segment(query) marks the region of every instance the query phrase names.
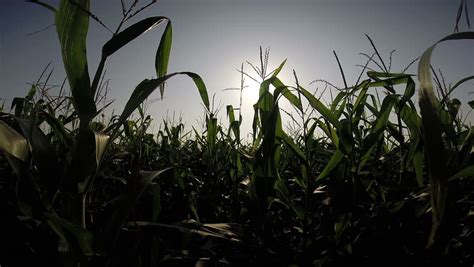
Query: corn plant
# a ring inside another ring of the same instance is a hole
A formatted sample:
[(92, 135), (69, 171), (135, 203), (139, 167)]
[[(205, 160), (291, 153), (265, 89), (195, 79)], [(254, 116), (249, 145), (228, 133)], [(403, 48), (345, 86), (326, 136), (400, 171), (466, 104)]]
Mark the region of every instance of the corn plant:
[[(246, 77), (259, 83), (259, 98), (253, 106), (252, 140), (242, 139), (242, 100), (238, 107), (226, 106), (228, 125), (222, 125), (217, 119), (218, 108), (210, 101), (203, 81), (197, 74), (186, 72), (168, 74), (167, 67), (172, 43), (172, 25), (167, 17), (150, 17), (126, 27), (127, 21), (152, 3), (139, 8), (136, 0), (128, 7), (121, 1), (123, 18), (114, 32), (89, 10), (89, 1), (61, 0), (58, 8), (33, 0), (54, 13), (67, 79), (59, 88), (50, 86), (51, 71), (48, 65), (25, 97), (13, 99), (12, 114), (0, 112), (0, 165), (0, 208), (7, 210), (6, 229), (17, 234), (12, 244), (24, 248), (24, 255), (35, 255), (34, 261), (73, 266), (130, 266), (223, 265), (332, 266), (341, 264), (378, 265), (393, 263), (423, 265), (471, 264), (473, 258), (472, 193), (474, 129), (461, 118), (461, 100), (452, 97), (453, 90), (474, 79), (471, 75), (447, 87), (441, 74), (430, 65), (430, 57), (437, 44), (433, 45), (419, 58), (418, 75), (408, 74), (407, 70), (418, 58), (401, 71), (392, 70), (392, 50), (387, 60), (377, 48), (373, 39), (367, 37), (372, 54), (362, 54), (366, 61), (356, 82), (347, 81), (342, 62), (333, 51), (342, 80), (342, 88), (320, 79), (309, 85), (302, 84), (295, 70), (293, 85), (278, 78), (287, 60), (268, 72), (269, 50), (260, 48), (259, 64), (247, 63), (258, 77), (253, 77), (241, 66), (240, 98), (244, 90)], [(137, 85), (121, 113), (107, 120), (102, 115), (110, 102), (106, 101), (108, 91), (104, 73), (108, 57), (152, 27), (167, 22), (157, 49), (155, 66), (157, 78), (144, 80)], [(163, 121), (157, 133), (152, 132), (153, 119), (147, 113), (147, 99), (157, 88), (162, 96), (165, 92), (164, 82), (177, 75), (188, 75), (195, 83), (205, 110), (202, 132), (195, 128), (188, 132), (182, 122)], [(90, 18), (110, 31), (113, 37), (104, 44), (98, 68), (91, 79), (87, 65), (85, 40)], [(439, 41), (474, 39), (472, 32), (459, 32), (458, 22), (467, 9), (467, 1), (461, 1), (454, 33)], [(420, 83), (418, 108), (415, 101), (416, 86), (415, 75)], [(284, 127), (284, 113), (295, 126), (290, 129)], [(14, 265), (28, 264), (27, 257), (20, 257)], [(312, 84), (325, 86), (322, 91), (309, 89)], [(281, 101), (288, 101), (292, 110), (284, 109)], [(330, 93), (330, 103), (321, 96)], [(60, 89), (54, 98), (50, 91)]]
[[(159, 88), (163, 95), (164, 82), (175, 75), (186, 75), (192, 78), (198, 88), (205, 106), (209, 108), (206, 88), (200, 77), (196, 74), (187, 72), (167, 74), (167, 67), (170, 53), (172, 34), (171, 22), (165, 17), (151, 17), (140, 21), (121, 31), (122, 21), (111, 39), (104, 44), (100, 64), (91, 82), (89, 75), (86, 53), (86, 40), (90, 16), (96, 18), (89, 10), (89, 0), (75, 1), (63, 0), (57, 8), (38, 1), (31, 1), (49, 9), (54, 15), (65, 68), (71, 92), (70, 100), (73, 106), (73, 121), (78, 120), (78, 128), (68, 134), (66, 126), (53, 117), (25, 119), (20, 117), (6, 116), (14, 120), (9, 125), (3, 121), (1, 128), (3, 137), (2, 149), (7, 152), (7, 157), (18, 178), (17, 202), (19, 208), (26, 216), (44, 221), (61, 239), (65, 247), (65, 263), (86, 265), (94, 262), (93, 256), (106, 256), (113, 252), (121, 228), (141, 193), (150, 182), (168, 168), (150, 172), (141, 172), (139, 163), (133, 173), (134, 178), (128, 182), (126, 190), (116, 198), (110, 208), (113, 212), (103, 227), (92, 226), (87, 219), (88, 199), (108, 148), (117, 137), (123, 125), (126, 132), (130, 131), (128, 118), (155, 89)], [(105, 129), (91, 129), (92, 121), (98, 114), (95, 97), (107, 58), (150, 28), (167, 21), (166, 27), (158, 47), (155, 64), (157, 79), (145, 79), (134, 90), (121, 115)], [(48, 138), (37, 126), (45, 121), (54, 130), (58, 129), (57, 136), (66, 134), (67, 146), (63, 160), (59, 161), (59, 155), (52, 148)], [(29, 107), (34, 90), (21, 102), (16, 102), (19, 111), (27, 109), (37, 112), (37, 108)], [(133, 4), (126, 13), (131, 14), (137, 4)], [(141, 138), (146, 137), (142, 131)], [(63, 168), (58, 171), (58, 166)]]

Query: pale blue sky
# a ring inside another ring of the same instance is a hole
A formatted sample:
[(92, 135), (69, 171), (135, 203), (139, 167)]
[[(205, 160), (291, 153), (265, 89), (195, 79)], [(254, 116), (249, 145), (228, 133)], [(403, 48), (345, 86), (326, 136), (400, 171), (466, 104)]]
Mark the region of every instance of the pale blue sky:
[[(140, 19), (150, 16), (163, 15), (171, 18), (173, 25), (173, 45), (169, 71), (192, 71), (202, 75), (211, 96), (216, 93), (216, 103), (223, 107), (219, 114), (225, 119), (225, 104), (238, 105), (238, 93), (222, 89), (240, 86), (240, 76), (236, 69), (246, 60), (257, 63), (259, 46), (271, 47), (269, 67), (275, 67), (287, 57), (288, 61), (281, 78), (289, 84), (293, 84), (292, 69), (297, 71), (301, 83), (313, 91), (316, 87), (308, 82), (317, 79), (326, 79), (337, 85), (343, 85), (331, 50), (338, 53), (349, 83), (355, 82), (360, 69), (354, 65), (365, 63), (365, 58), (359, 55), (360, 51), (371, 54), (371, 48), (364, 34), (369, 34), (386, 60), (392, 48), (398, 51), (393, 56), (392, 70), (399, 71), (437, 40), (452, 32), (459, 1), (453, 0), (285, 0), (162, 0), (136, 18)], [(0, 97), (7, 100), (7, 107), (14, 96), (24, 96), (28, 89), (27, 83), (36, 80), (45, 65), (52, 60), (55, 70), (51, 82), (60, 83), (64, 77), (57, 38), (54, 27), (32, 36), (28, 34), (54, 23), (50, 12), (36, 5), (16, 0), (1, 0), (0, 5)], [(143, 79), (154, 77), (154, 58), (164, 24), (156, 30), (148, 32), (112, 56), (107, 63), (107, 77), (111, 80), (109, 97), (115, 99), (114, 109), (120, 111), (135, 86)], [(169, 81), (164, 100), (151, 104), (148, 110), (158, 124), (167, 112), (181, 114), (188, 125), (195, 124), (202, 115), (202, 108), (197, 91), (189, 78), (182, 77)], [(472, 42), (463, 41), (440, 45), (439, 49), (435, 51), (433, 63), (444, 72), (447, 82), (454, 83), (461, 78), (474, 74), (474, 47)], [(92, 11), (111, 28), (115, 28), (121, 17), (120, 0), (91, 0)], [(110, 34), (91, 20), (88, 48), (90, 73), (95, 72), (103, 43), (110, 38)], [(250, 97), (244, 97), (244, 128), (249, 129), (253, 114), (251, 106), (255, 100)], [(467, 93), (474, 89), (472, 81), (454, 94), (465, 102), (474, 98)], [(415, 74), (416, 64), (408, 71)], [(468, 0), (472, 14), (474, 3)], [(256, 87), (248, 79), (251, 91)], [(54, 4), (59, 1), (43, 1)], [(467, 29), (463, 21), (461, 29)]]

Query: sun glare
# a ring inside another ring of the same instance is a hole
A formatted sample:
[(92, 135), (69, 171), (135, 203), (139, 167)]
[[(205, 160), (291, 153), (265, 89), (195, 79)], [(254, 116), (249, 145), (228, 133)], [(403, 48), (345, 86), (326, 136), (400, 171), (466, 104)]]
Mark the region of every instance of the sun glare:
[(248, 104), (252, 105), (256, 103), (258, 101), (259, 95), (259, 84), (253, 81), (252, 81), (244, 88), (242, 96), (244, 104), (248, 105)]

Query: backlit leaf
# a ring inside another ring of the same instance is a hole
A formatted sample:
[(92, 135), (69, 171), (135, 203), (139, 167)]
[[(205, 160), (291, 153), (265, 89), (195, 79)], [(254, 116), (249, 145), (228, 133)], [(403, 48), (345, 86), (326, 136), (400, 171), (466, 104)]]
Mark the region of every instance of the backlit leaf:
[[(172, 43), (172, 28), (171, 21), (168, 20), (168, 22), (164, 32), (161, 39), (156, 55), (155, 62), (156, 73), (158, 78), (164, 77), (167, 74), (168, 66)], [(163, 99), (164, 89), (164, 83), (160, 87), (160, 95)]]
[(72, 100), (79, 117), (87, 122), (91, 119), (96, 112), (96, 108), (94, 100), (94, 94), (91, 88), (87, 60), (86, 45), (89, 22), (89, 15), (84, 11), (89, 9), (89, 0), (79, 0), (75, 1), (65, 0), (61, 0), (59, 6), (58, 12), (56, 14), (56, 27), (60, 42), (63, 61), (71, 91), (73, 96)]
[(20, 134), (4, 122), (0, 120), (0, 149), (23, 161), (26, 159), (28, 152), (28, 146), (27, 139)]
[(126, 29), (115, 35), (103, 46), (102, 51), (103, 57), (107, 57), (114, 53), (121, 48), (126, 45), (139, 36), (149, 30), (166, 20), (169, 18), (163, 17), (149, 17), (138, 22), (126, 28)]

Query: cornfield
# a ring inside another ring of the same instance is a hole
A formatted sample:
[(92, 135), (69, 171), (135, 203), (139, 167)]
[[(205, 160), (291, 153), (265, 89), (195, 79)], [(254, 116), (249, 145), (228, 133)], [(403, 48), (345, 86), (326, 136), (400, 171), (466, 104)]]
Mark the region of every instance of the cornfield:
[[(111, 39), (103, 45), (100, 63), (93, 76), (89, 76), (86, 47), (89, 19), (96, 19), (89, 10), (89, 0), (61, 0), (57, 8), (35, 0), (54, 15), (67, 81), (55, 97), (45, 94), (49, 79), (47, 66), (26, 97), (13, 99), (12, 112), (0, 112), (0, 203), (2, 211), (0, 266), (17, 266), (37, 264), (48, 266), (295, 266), (384, 265), (472, 265), (474, 261), (474, 129), (460, 117), (461, 101), (450, 96), (456, 88), (474, 78), (469, 76), (448, 87), (441, 83), (431, 67), (430, 58), (438, 43), (462, 39), (474, 39), (474, 32), (457, 30), (429, 48), (418, 58), (418, 74), (392, 71), (379, 53), (371, 38), (366, 36), (373, 51), (367, 62), (376, 62), (380, 70), (365, 69), (353, 86), (345, 79), (344, 72), (335, 53), (345, 88), (331, 88), (333, 96), (329, 104), (299, 83), (296, 71), (291, 86), (278, 78), (285, 62), (268, 72), (268, 52), (260, 50), (260, 63), (250, 67), (261, 79), (258, 101), (254, 105), (251, 141), (242, 137), (240, 107), (226, 106), (228, 124), (219, 123), (213, 108), (204, 82), (198, 74), (189, 72), (167, 73), (173, 36), (171, 20), (166, 17), (148, 17), (123, 29), (127, 16), (139, 14), (130, 7)], [(105, 120), (102, 116), (109, 104), (103, 101), (107, 92), (103, 76), (108, 57), (148, 30), (162, 25), (164, 29), (156, 54), (155, 68), (157, 78), (144, 80), (136, 86), (121, 113)], [(205, 129), (185, 132), (185, 124), (165, 121), (158, 132), (151, 132), (152, 119), (146, 112), (146, 100), (155, 91), (166, 94), (165, 82), (178, 75), (192, 78), (205, 110)], [(242, 64), (240, 94), (244, 89), (244, 79), (249, 75)], [(284, 127), (284, 115), (295, 125), (291, 130)], [(280, 107), (282, 100), (291, 104), (291, 112)], [(461, 1), (459, 19), (468, 3)], [(465, 104), (474, 109), (474, 100)]]

